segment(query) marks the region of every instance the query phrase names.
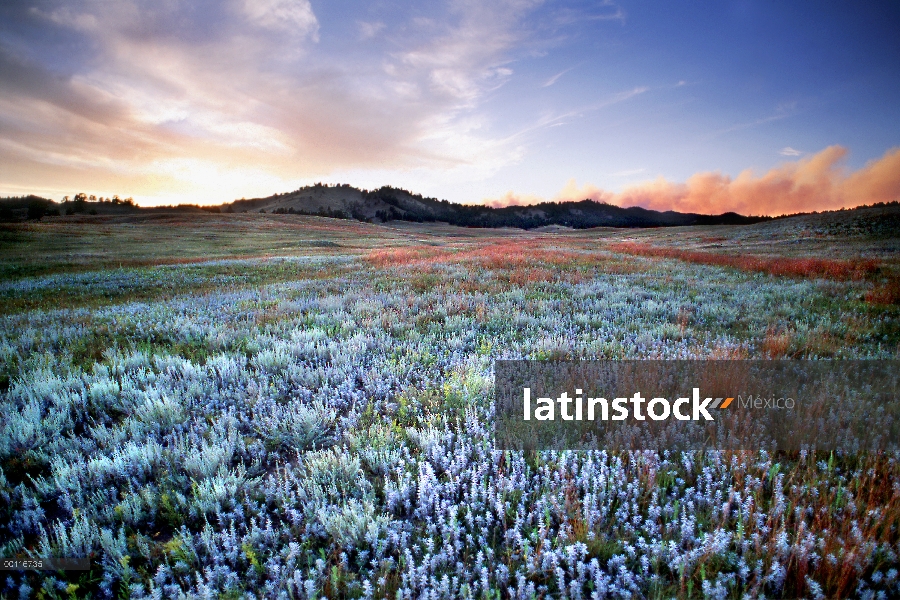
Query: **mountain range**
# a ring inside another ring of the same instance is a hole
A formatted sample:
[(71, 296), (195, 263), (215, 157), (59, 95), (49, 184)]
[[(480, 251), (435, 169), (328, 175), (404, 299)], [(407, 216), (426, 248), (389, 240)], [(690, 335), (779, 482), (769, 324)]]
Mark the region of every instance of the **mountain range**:
[(644, 227), (756, 223), (770, 218), (727, 213), (719, 215), (708, 215), (670, 211), (661, 212), (637, 207), (624, 208), (591, 200), (556, 203), (548, 202), (527, 206), (510, 206), (498, 208), (480, 205), (464, 205), (422, 196), (403, 189), (386, 186), (372, 191), (359, 189), (348, 185), (332, 185), (316, 184), (291, 192), (260, 198), (239, 200), (220, 206), (220, 212), (258, 212), (314, 215), (353, 219), (376, 223), (397, 220), (420, 222), (444, 222), (454, 225), (476, 227), (511, 227), (530, 229), (555, 225), (575, 228), (606, 227)]
[(587, 199), (582, 201), (548, 202), (526, 206), (495, 207), (480, 205), (464, 205), (422, 196), (403, 189), (386, 186), (373, 190), (359, 189), (346, 184), (330, 185), (320, 183), (288, 192), (260, 198), (242, 199), (216, 206), (185, 205), (145, 208), (135, 205), (130, 199), (100, 198), (79, 194), (60, 203), (36, 196), (0, 199), (0, 221), (19, 221), (39, 219), (44, 216), (80, 214), (119, 215), (174, 210), (188, 212), (297, 214), (356, 220), (374, 223), (397, 221), (422, 222), (441, 222), (459, 226), (476, 227), (536, 229), (546, 227), (569, 227), (577, 229), (596, 227), (653, 227), (703, 225), (738, 225), (770, 220), (774, 217), (741, 215), (732, 212), (716, 215), (651, 210), (639, 207), (624, 208)]

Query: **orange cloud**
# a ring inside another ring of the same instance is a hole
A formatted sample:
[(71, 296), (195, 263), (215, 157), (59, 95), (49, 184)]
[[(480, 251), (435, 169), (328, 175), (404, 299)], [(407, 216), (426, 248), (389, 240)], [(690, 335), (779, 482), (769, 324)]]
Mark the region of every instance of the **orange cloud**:
[(842, 192), (849, 201), (855, 203), (886, 202), (900, 199), (900, 147), (890, 150), (880, 159), (871, 161), (864, 167), (847, 178), (842, 184)]
[[(579, 188), (574, 179), (570, 179), (559, 193), (549, 201), (557, 202), (579, 201), (588, 199), (600, 202), (612, 203), (616, 195), (614, 193), (603, 190), (591, 184), (586, 184)], [(546, 198), (539, 196), (527, 194), (518, 194), (509, 190), (505, 195), (499, 198), (484, 199), (481, 204), (495, 208), (499, 208), (511, 206), (528, 206), (548, 202)]]
[(493, 208), (501, 208), (511, 206), (528, 206), (547, 201), (544, 198), (532, 195), (519, 195), (509, 190), (505, 195), (500, 198), (492, 199), (486, 199), (482, 202), (485, 206), (489, 206)]
[[(661, 211), (672, 210), (705, 214), (720, 214), (726, 212), (759, 215), (777, 215), (787, 213), (830, 210), (873, 203), (900, 200), (900, 148), (893, 148), (855, 172), (849, 172), (841, 164), (847, 153), (844, 147), (833, 145), (810, 157), (778, 166), (759, 176), (747, 169), (734, 178), (718, 173), (696, 173), (684, 183), (672, 183), (663, 178), (629, 187), (617, 194), (587, 184), (579, 188), (572, 179), (552, 200), (557, 202), (590, 199), (626, 207), (637, 206)], [(510, 191), (504, 198), (489, 202), (493, 206), (536, 203), (541, 200), (529, 196), (527, 203)]]
[[(413, 171), (480, 178), (517, 161), (522, 151), (515, 138), (495, 137), (481, 129), (484, 99), (513, 75), (507, 66), (535, 36), (523, 24), (537, 5), (533, 2), (453, 3), (453, 17), (413, 27), (404, 20), (385, 25), (371, 24), (362, 32), (367, 39), (365, 53), (346, 53), (340, 44), (317, 44), (321, 28), (310, 0), (234, 0), (208, 11), (196, 11), (187, 3), (161, 3), (150, 11), (130, 3), (50, 1), (32, 9), (22, 2), (6, 12), (23, 23), (35, 48), (51, 37), (81, 49), (64, 61), (53, 61), (62, 46), (55, 45), (41, 53), (25, 52), (30, 40), (12, 46), (0, 38), (0, 195), (37, 193), (58, 199), (79, 191), (134, 196), (141, 205), (182, 202), (210, 204), (286, 190), (343, 173)], [(394, 36), (375, 35), (381, 27), (396, 31)], [(16, 21), (0, 29), (17, 30)]]
[(573, 201), (578, 201), (586, 199), (590, 199), (599, 202), (613, 203), (615, 194), (601, 189), (591, 184), (586, 184), (580, 188), (577, 187), (574, 179), (570, 179), (560, 192), (557, 195), (554, 200), (558, 202)]

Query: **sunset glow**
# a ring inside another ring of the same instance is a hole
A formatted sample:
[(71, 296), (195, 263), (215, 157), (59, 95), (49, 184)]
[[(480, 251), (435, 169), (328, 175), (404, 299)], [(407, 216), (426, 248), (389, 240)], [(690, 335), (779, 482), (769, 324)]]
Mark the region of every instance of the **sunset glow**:
[[(810, 157), (782, 164), (760, 175), (748, 169), (734, 178), (718, 173), (697, 173), (682, 184), (670, 182), (661, 177), (656, 180), (627, 187), (620, 193), (604, 190), (590, 184), (579, 186), (572, 179), (550, 200), (560, 202), (589, 199), (625, 207), (638, 206), (650, 209), (713, 214), (732, 212), (773, 216), (790, 213), (847, 208), (869, 203), (894, 201), (900, 198), (900, 149), (894, 149), (852, 173), (842, 166), (847, 150), (839, 146), (832, 146)], [(485, 204), (496, 207), (535, 204), (548, 199), (534, 196), (519, 196), (511, 192), (498, 199), (488, 199)]]
[(900, 199), (900, 79), (898, 71), (900, 11), (895, 4), (876, 3), (815, 7), (739, 2), (711, 2), (664, 8), (629, 2), (451, 1), (407, 4), (282, 0), (179, 3), (45, 0), (5, 2), (0, 13), (0, 195), (37, 194), (57, 200), (80, 191), (105, 196), (131, 196), (144, 205), (183, 203), (214, 204), (286, 191), (319, 181), (372, 188), (387, 184), (455, 202), (500, 205), (590, 198), (625, 206), (707, 213), (775, 214), (846, 207)]

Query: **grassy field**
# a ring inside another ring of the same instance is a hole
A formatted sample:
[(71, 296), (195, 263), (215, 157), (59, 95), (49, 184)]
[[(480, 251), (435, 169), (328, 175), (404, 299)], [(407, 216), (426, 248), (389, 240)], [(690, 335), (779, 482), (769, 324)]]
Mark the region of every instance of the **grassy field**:
[(492, 362), (501, 358), (900, 358), (900, 211), (892, 207), (793, 218), (739, 227), (517, 231), (393, 223), (387, 226), (311, 217), (260, 214), (61, 217), (0, 228), (0, 556), (93, 556), (90, 572), (11, 573), (0, 585), (3, 597), (272, 597), (558, 597), (581, 598), (897, 597), (900, 593), (900, 468), (895, 455), (801, 455), (541, 452), (535, 456), (497, 450), (492, 439)]

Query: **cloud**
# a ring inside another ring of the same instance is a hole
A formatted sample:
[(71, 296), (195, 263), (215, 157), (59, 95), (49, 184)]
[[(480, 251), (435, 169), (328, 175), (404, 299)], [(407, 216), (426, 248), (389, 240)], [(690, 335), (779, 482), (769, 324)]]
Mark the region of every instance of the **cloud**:
[(840, 165), (848, 151), (840, 146), (831, 146), (810, 157), (778, 166), (759, 176), (747, 169), (733, 179), (718, 173), (697, 173), (684, 184), (674, 184), (661, 179), (657, 181), (628, 188), (616, 196), (615, 203), (624, 206), (636, 205), (659, 210), (673, 210), (714, 214), (733, 211), (738, 213), (773, 215), (796, 212), (836, 209), (842, 207), (897, 199), (900, 194), (900, 150), (889, 151), (880, 159), (851, 174)]
[[(514, 76), (513, 63), (532, 39), (524, 20), (540, 1), (508, 0), (485, 4), (471, 0), (449, 0), (444, 14), (411, 17), (388, 28), (379, 21), (357, 22), (361, 36), (374, 38), (367, 52), (350, 61), (349, 54), (316, 41), (328, 34), (307, 0), (233, 0), (213, 4), (122, 0), (48, 1), (15, 13), (18, 22), (0, 26), (0, 125), (2, 129), (0, 189), (18, 190), (36, 184), (43, 189), (70, 187), (130, 195), (151, 204), (179, 194), (201, 202), (220, 202), (237, 196), (269, 193), (323, 178), (330, 173), (367, 169), (395, 170), (430, 169), (481, 178), (522, 158), (523, 141), (489, 133), (490, 119), (480, 109), (483, 99)], [(39, 31), (42, 40), (52, 40), (40, 53), (29, 50), (42, 45), (3, 45), (3, 39), (18, 40), (10, 28), (22, 22), (21, 31)], [(228, 178), (205, 175), (218, 172), (228, 173)]]
[[(552, 200), (557, 202), (590, 199), (626, 207), (637, 206), (655, 210), (716, 214), (735, 212), (748, 215), (776, 215), (799, 212), (830, 210), (867, 204), (900, 200), (900, 148), (891, 149), (878, 159), (853, 172), (849, 172), (841, 165), (848, 150), (835, 144), (810, 157), (780, 165), (759, 176), (747, 169), (734, 178), (717, 173), (697, 173), (683, 183), (673, 183), (662, 178), (629, 187), (618, 193), (610, 192), (589, 184), (579, 187), (571, 179)], [(493, 206), (534, 204), (546, 200), (531, 196), (521, 197), (509, 191), (503, 198), (485, 201)]]
[(522, 195), (509, 191), (502, 197), (494, 199), (485, 199), (482, 204), (496, 208), (500, 208), (510, 206), (528, 206), (541, 203), (547, 201), (544, 198), (532, 195)]
[(532, 122), (526, 125), (514, 133), (507, 137), (505, 141), (510, 141), (524, 136), (529, 133), (551, 127), (566, 125), (570, 119), (583, 116), (587, 113), (600, 110), (631, 99), (646, 92), (651, 88), (645, 87), (638, 87), (613, 94), (598, 102), (562, 113), (546, 112)]
[(886, 153), (881, 159), (871, 161), (861, 169), (853, 173), (841, 182), (840, 192), (842, 197), (851, 205), (860, 203), (885, 202), (900, 200), (900, 148), (894, 148)]
[(565, 74), (572, 70), (575, 67), (570, 67), (556, 74), (543, 83), (541, 87), (549, 87), (555, 84), (557, 80)]
[(803, 154), (802, 152), (791, 147), (786, 147), (779, 151), (779, 154), (783, 156), (789, 156), (794, 157), (799, 156)]
[(529, 0), (506, 0), (497, 2), (458, 1), (450, 3), (449, 18), (439, 23), (431, 20), (421, 22), (412, 30), (405, 49), (392, 54), (391, 72), (397, 76), (417, 80), (431, 92), (433, 101), (446, 104), (451, 109), (471, 108), (482, 96), (503, 84), (513, 72), (508, 66), (513, 60), (511, 51), (525, 42), (530, 35), (522, 19), (541, 2)]
[(617, 104), (646, 93), (651, 88), (644, 86), (640, 86), (616, 94), (609, 98), (601, 102), (590, 107), (589, 110), (596, 110)]
[(373, 38), (381, 32), (386, 26), (383, 22), (378, 21), (372, 22), (358, 21), (357, 24), (361, 41), (362, 40), (367, 40)]
[(252, 21), (265, 28), (287, 31), (300, 36), (309, 36), (314, 40), (318, 40), (319, 23), (308, 0), (244, 0), (243, 10)]
[[(560, 191), (549, 201), (560, 202), (581, 201), (587, 199), (599, 202), (612, 202), (616, 194), (601, 189), (589, 183), (579, 187), (574, 179), (570, 179)], [(524, 194), (518, 194), (509, 190), (505, 195), (499, 198), (485, 199), (482, 204), (498, 208), (508, 206), (530, 206), (548, 201), (548, 199), (540, 196)]]
[(747, 129), (751, 129), (759, 126), (784, 119), (791, 115), (784, 113), (779, 113), (747, 122), (737, 124), (720, 130), (714, 133), (713, 137)]
[(646, 172), (647, 168), (636, 168), (634, 169), (629, 169), (616, 172), (608, 174), (611, 177), (632, 177), (641, 173)]
[(554, 24), (558, 26), (563, 26), (575, 23), (583, 23), (593, 21), (605, 21), (616, 20), (624, 22), (626, 18), (626, 15), (622, 8), (617, 5), (611, 0), (605, 0), (591, 4), (591, 10), (570, 8), (566, 7), (558, 9), (553, 20)]

